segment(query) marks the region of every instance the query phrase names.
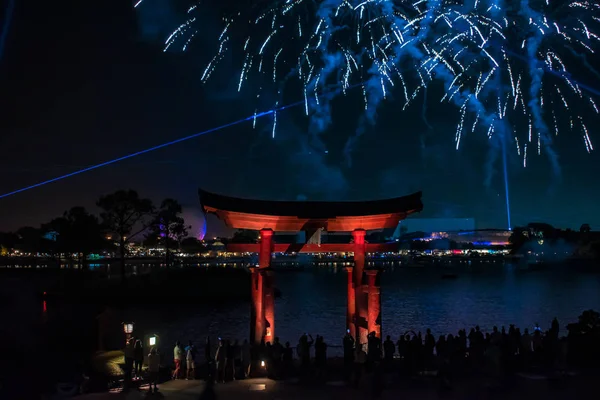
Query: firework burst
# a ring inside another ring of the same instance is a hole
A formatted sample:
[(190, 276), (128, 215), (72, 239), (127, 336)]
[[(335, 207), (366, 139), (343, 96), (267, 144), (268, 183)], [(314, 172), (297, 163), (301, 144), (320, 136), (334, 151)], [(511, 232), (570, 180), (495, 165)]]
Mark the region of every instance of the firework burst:
[[(251, 86), (258, 98), (264, 90), (278, 95), (274, 108), (279, 108), (284, 87), (295, 80), (302, 91), (305, 113), (312, 120), (311, 129), (321, 133), (330, 125), (330, 99), (358, 86), (362, 88), (365, 112), (363, 122), (374, 122), (375, 110), (391, 91), (399, 91), (403, 110), (429, 85), (439, 81), (446, 91), (441, 100), (457, 106), (459, 118), (455, 136), (457, 149), (465, 132), (483, 131), (490, 138), (498, 136), (514, 138), (515, 146), (526, 166), (527, 155), (546, 147), (550, 155), (552, 138), (565, 129), (579, 134), (588, 152), (594, 149), (585, 122), (586, 108), (597, 115), (598, 109), (588, 90), (573, 77), (568, 68), (585, 69), (600, 77), (588, 61), (600, 39), (595, 32), (600, 22), (600, 4), (589, 1), (532, 0), (465, 0), (459, 3), (448, 0), (283, 0), (255, 2), (223, 16), (223, 28), (217, 38), (215, 55), (201, 73), (202, 81), (208, 81), (227, 53), (233, 52), (240, 61), (237, 90), (244, 91), (248, 81), (256, 82)], [(209, 2), (189, 4), (186, 20), (166, 39), (165, 50), (188, 51), (202, 31), (200, 17)], [(273, 136), (276, 130), (277, 115), (273, 112)]]

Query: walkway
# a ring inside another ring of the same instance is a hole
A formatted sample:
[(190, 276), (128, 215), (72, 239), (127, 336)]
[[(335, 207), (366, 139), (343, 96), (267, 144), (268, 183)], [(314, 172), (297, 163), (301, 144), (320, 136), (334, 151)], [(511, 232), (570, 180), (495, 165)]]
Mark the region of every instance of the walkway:
[[(493, 399), (530, 400), (534, 398), (544, 398), (545, 400), (582, 398), (585, 393), (594, 393), (594, 378), (575, 377), (565, 378), (559, 381), (522, 377), (516, 379), (509, 389), (493, 388), (481, 381), (457, 384), (453, 391), (448, 393), (440, 393), (436, 380), (398, 382), (394, 376), (386, 376), (386, 389), (383, 393), (381, 400), (402, 398), (424, 400), (433, 399), (476, 399), (480, 400)], [(311, 385), (301, 384), (296, 381), (274, 381), (267, 379), (250, 379), (215, 385), (216, 399), (221, 400), (281, 400), (286, 399), (297, 400), (304, 399), (317, 400), (342, 399), (347, 400), (372, 398), (370, 381), (365, 380), (358, 390), (347, 386), (341, 382), (332, 382), (322, 385)], [(117, 393), (113, 394), (109, 393), (92, 394), (75, 397), (79, 400), (128, 400), (151, 399), (180, 400), (198, 400), (204, 388), (204, 382), (199, 380), (192, 381), (179, 380), (166, 382), (160, 385), (160, 393), (151, 395), (146, 390), (140, 391), (134, 390), (127, 394)]]

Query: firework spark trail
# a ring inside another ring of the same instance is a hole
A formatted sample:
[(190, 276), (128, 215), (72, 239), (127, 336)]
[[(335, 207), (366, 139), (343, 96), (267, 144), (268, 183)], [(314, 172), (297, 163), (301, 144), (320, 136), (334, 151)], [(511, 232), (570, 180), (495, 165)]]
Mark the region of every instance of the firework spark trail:
[[(441, 1), (435, 0), (428, 2), (429, 7), (422, 11), (416, 10), (416, 16), (410, 19), (403, 13), (401, 17), (397, 17), (391, 1), (373, 1), (381, 8), (377, 11), (387, 18), (381, 18), (382, 21), (389, 19), (390, 27), (389, 29), (397, 34), (389, 47), (389, 55), (378, 61), (375, 54), (373, 54), (374, 61), (368, 71), (368, 78), (363, 86), (365, 99), (365, 112), (359, 119), (355, 135), (348, 139), (344, 151), (348, 164), (351, 164), (351, 154), (358, 139), (367, 129), (369, 125), (375, 124), (376, 118), (376, 112), (382, 101), (386, 99), (386, 86), (393, 86), (393, 81), (389, 80), (389, 75), (384, 73), (388, 69), (395, 72), (399, 79), (402, 86), (406, 92), (405, 78), (397, 66), (407, 59), (414, 60), (415, 69), (421, 78), (421, 84), (413, 91), (411, 96), (406, 96), (405, 107), (417, 96), (420, 90), (425, 88), (430, 76), (426, 69), (429, 59), (419, 64), (417, 60), (426, 58), (427, 47), (421, 47), (428, 34), (428, 29), (441, 5)], [(410, 40), (402, 39), (408, 36)], [(383, 79), (382, 74), (388, 79)], [(427, 76), (427, 81), (422, 77)]]
[[(543, 30), (540, 27), (539, 31), (533, 28), (533, 35), (529, 37), (526, 43), (527, 54), (529, 58), (529, 72), (531, 80), (529, 91), (530, 98), (528, 104), (532, 114), (534, 126), (538, 131), (538, 140), (542, 141), (549, 156), (554, 171), (556, 175), (560, 175), (560, 167), (557, 156), (550, 146), (551, 140), (549, 137), (549, 130), (547, 125), (544, 120), (541, 105), (541, 94), (543, 79), (544, 69), (539, 67), (537, 57), (542, 41)], [(537, 21), (536, 26), (540, 26), (543, 17), (533, 11), (529, 6), (529, 0), (521, 0), (521, 12), (532, 21)], [(538, 155), (540, 150), (538, 146)]]
[[(261, 92), (270, 90), (267, 82), (275, 86), (279, 102), (288, 82), (295, 76), (300, 82), (304, 98), (305, 112), (310, 120), (311, 134), (321, 134), (331, 125), (331, 101), (340, 94), (345, 95), (350, 86), (361, 83), (365, 104), (355, 134), (346, 144), (347, 155), (359, 136), (375, 121), (378, 107), (396, 87), (404, 95), (403, 110), (432, 82), (442, 82), (446, 91), (442, 99), (457, 107), (460, 116), (455, 137), (458, 148), (466, 123), (490, 136), (508, 135), (507, 124), (515, 126), (509, 136), (522, 144), (516, 152), (527, 158), (524, 146), (533, 140), (517, 140), (533, 127), (539, 151), (543, 148), (557, 172), (558, 166), (545, 116), (552, 115), (555, 135), (560, 131), (561, 123), (555, 113), (545, 113), (545, 109), (563, 103), (571, 128), (575, 123), (588, 150), (593, 149), (579, 106), (598, 112), (595, 102), (583, 90), (598, 96), (598, 92), (577, 82), (570, 74), (563, 53), (592, 53), (600, 40), (595, 31), (600, 23), (600, 5), (594, 2), (569, 0), (560, 4), (523, 0), (468, 0), (461, 4), (438, 0), (283, 0), (238, 9), (238, 13), (224, 17), (224, 28), (218, 39), (218, 50), (202, 75), (203, 81), (207, 81), (227, 51), (243, 51), (238, 90), (244, 90), (245, 82), (258, 80)], [(166, 49), (188, 49), (199, 29), (202, 9), (197, 1), (192, 1), (186, 19), (167, 40)], [(320, 98), (313, 94), (333, 87), (332, 95)], [(591, 68), (584, 54), (575, 58), (585, 67)], [(571, 114), (576, 101), (578, 114)], [(523, 121), (528, 122), (525, 127), (517, 126)]]

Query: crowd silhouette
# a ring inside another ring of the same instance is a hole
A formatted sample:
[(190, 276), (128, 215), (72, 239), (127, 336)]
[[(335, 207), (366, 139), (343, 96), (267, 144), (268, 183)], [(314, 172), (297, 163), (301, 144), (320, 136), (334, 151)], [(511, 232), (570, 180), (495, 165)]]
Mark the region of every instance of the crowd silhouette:
[[(192, 341), (184, 349), (178, 341), (173, 352), (175, 366), (171, 375), (172, 379), (203, 377), (212, 384), (254, 377), (268, 377), (274, 379), (299, 378), (315, 382), (341, 378), (350, 384), (361, 385), (365, 376), (370, 376), (374, 394), (381, 393), (384, 375), (395, 374), (406, 379), (421, 376), (436, 377), (442, 388), (451, 388), (455, 379), (466, 377), (485, 377), (501, 382), (514, 376), (518, 373), (565, 374), (570, 365), (585, 366), (581, 361), (590, 360), (596, 364), (600, 347), (597, 343), (600, 315), (590, 310), (581, 315), (579, 323), (568, 325), (569, 337), (559, 337), (560, 329), (558, 320), (554, 318), (545, 332), (537, 323), (532, 329), (521, 329), (511, 324), (508, 328), (495, 326), (488, 332), (484, 332), (478, 325), (468, 330), (462, 329), (455, 334), (439, 335), (437, 340), (429, 328), (424, 333), (409, 331), (399, 335), (395, 342), (389, 334), (383, 341), (373, 332), (367, 335), (366, 343), (356, 343), (353, 336), (348, 331), (339, 345), (328, 345), (322, 336), (303, 333), (294, 348), (289, 342), (282, 344), (277, 336), (271, 343), (263, 339), (259, 344), (219, 338), (214, 348), (209, 337), (204, 342), (204, 362), (197, 359), (197, 351)], [(138, 374), (136, 349), (133, 345), (128, 352), (130, 368)], [(327, 352), (330, 347), (343, 348), (343, 358), (336, 357), (328, 358)]]
[[(511, 325), (507, 328), (494, 326), (491, 331), (484, 333), (477, 325), (468, 332), (463, 329), (454, 334), (441, 335), (436, 339), (429, 328), (425, 333), (408, 331), (400, 335), (395, 342), (389, 334), (383, 341), (372, 332), (367, 337), (367, 342), (357, 345), (349, 332), (342, 338), (344, 377), (348, 380), (359, 381), (361, 376), (374, 371), (391, 372), (395, 371), (404, 376), (423, 374), (436, 374), (448, 383), (458, 374), (485, 374), (498, 377), (520, 371), (549, 368), (556, 370), (566, 370), (568, 353), (567, 337), (559, 338), (559, 323), (555, 317), (548, 330), (544, 331), (537, 325), (530, 332), (527, 327), (521, 332), (520, 328)], [(211, 341), (207, 338), (205, 344), (204, 375), (218, 383), (255, 376), (267, 376), (274, 379), (283, 379), (293, 376), (310, 377), (318, 380), (327, 378), (328, 369), (327, 344), (322, 336), (305, 333), (299, 339), (294, 349), (288, 341), (283, 345), (277, 337), (270, 343), (263, 339), (259, 345), (252, 344), (245, 340), (241, 343), (237, 340), (219, 339), (215, 351), (211, 346)]]

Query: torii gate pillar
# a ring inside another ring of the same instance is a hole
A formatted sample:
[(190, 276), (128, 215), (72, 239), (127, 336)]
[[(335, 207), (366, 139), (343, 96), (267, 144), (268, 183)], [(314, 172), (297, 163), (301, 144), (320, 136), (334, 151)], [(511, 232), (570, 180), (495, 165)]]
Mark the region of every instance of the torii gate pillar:
[(363, 284), (363, 277), (364, 271), (366, 246), (365, 241), (366, 231), (362, 229), (355, 229), (352, 233), (354, 244), (354, 264), (353, 273), (354, 295), (355, 304), (354, 311), (354, 328), (355, 340), (357, 344), (367, 344), (368, 327), (367, 298), (365, 291), (365, 287)]
[(379, 272), (378, 270), (368, 270), (366, 271), (368, 283), (368, 333), (375, 332), (376, 337), (381, 338), (381, 293), (379, 283), (377, 279)]
[(273, 247), (273, 231), (270, 229), (260, 229), (259, 256), (259, 263), (258, 268), (251, 268), (252, 274), (252, 287), (251, 291), (252, 295), (251, 324), (250, 334), (252, 343), (260, 343), (263, 338), (268, 342), (273, 342), (275, 336), (274, 305), (274, 292), (272, 271), (269, 271)]

